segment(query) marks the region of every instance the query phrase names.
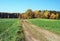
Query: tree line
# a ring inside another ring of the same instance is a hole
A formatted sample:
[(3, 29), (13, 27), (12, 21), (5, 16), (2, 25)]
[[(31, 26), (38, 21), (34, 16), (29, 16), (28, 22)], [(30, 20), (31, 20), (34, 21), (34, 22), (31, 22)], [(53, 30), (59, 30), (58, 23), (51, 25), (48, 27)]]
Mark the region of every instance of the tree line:
[(27, 11), (21, 14), (20, 13), (20, 18), (26, 19), (39, 18), (52, 19), (60, 19), (60, 11), (54, 11), (42, 10), (44, 11), (39, 10), (31, 11), (33, 10), (29, 9)]
[(0, 12), (0, 18), (18, 18), (20, 13), (10, 13)]
[(52, 19), (60, 19), (60, 11), (53, 11), (49, 10), (51, 11), (45, 10), (37, 10), (33, 11), (30, 9), (29, 8), (26, 12), (22, 13), (10, 13), (0, 12), (0, 18), (17, 18), (26, 19), (39, 18)]

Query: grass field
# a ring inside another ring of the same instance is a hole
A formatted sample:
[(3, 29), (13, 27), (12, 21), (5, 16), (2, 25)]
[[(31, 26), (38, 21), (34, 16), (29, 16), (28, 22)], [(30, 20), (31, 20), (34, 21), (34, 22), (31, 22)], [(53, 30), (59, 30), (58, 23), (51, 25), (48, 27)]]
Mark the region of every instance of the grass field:
[(20, 20), (18, 19), (0, 19), (0, 41), (24, 41), (24, 36), (22, 27), (20, 23)]
[(60, 35), (60, 20), (56, 20), (46, 19), (29, 19), (30, 22), (35, 25), (39, 26), (41, 28), (48, 30), (52, 32)]

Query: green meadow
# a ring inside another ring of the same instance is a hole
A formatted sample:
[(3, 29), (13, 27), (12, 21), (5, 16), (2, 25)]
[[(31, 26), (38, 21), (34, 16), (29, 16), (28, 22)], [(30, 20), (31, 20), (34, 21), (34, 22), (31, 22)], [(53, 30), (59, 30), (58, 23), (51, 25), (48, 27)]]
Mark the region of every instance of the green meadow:
[(20, 23), (20, 19), (0, 19), (0, 41), (24, 41), (24, 36), (22, 27)]
[(29, 21), (30, 22), (35, 25), (39, 26), (40, 28), (48, 30), (52, 32), (60, 35), (60, 20), (56, 20), (48, 19), (28, 19)]

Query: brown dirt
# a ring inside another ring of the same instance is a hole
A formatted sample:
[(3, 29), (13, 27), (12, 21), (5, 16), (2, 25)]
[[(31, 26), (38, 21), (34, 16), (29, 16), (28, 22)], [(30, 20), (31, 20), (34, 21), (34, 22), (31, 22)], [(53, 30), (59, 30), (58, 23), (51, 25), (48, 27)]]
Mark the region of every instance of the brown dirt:
[(22, 24), (25, 36), (25, 40), (28, 41), (60, 41), (60, 36), (57, 35), (53, 33), (46, 30), (40, 28), (32, 24), (26, 20), (22, 20)]

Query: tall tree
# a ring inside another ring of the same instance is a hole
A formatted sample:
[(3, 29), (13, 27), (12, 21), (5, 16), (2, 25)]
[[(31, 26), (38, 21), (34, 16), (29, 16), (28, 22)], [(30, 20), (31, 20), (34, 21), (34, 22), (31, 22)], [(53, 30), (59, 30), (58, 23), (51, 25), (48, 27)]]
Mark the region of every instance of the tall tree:
[(32, 10), (30, 9), (29, 9), (24, 13), (29, 17), (27, 18), (32, 18), (33, 14)]

